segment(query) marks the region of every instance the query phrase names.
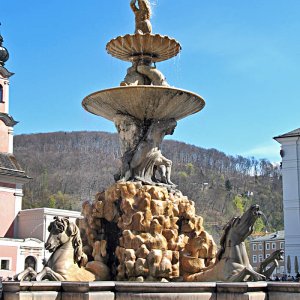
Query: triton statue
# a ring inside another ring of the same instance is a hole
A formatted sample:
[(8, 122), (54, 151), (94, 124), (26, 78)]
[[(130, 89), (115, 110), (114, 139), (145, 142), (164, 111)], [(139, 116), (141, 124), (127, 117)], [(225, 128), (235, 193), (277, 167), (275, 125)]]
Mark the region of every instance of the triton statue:
[[(151, 6), (148, 0), (132, 0), (130, 3), (131, 8), (133, 11), (135, 15), (135, 33), (145, 34), (146, 33), (151, 33), (152, 31), (152, 26), (150, 22), (151, 12)], [(138, 7), (136, 6), (136, 2), (138, 2)]]

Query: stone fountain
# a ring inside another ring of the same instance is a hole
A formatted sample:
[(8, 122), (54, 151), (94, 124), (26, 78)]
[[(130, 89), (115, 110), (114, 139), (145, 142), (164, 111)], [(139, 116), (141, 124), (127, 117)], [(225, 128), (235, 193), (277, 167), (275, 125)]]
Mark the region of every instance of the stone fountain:
[[(78, 226), (58, 217), (49, 226), (50, 234), (45, 247), (54, 252), (41, 272), (37, 273), (32, 268), (28, 268), (16, 276), (17, 282), (3, 282), (3, 293), (1, 299), (110, 299), (235, 299), (299, 299), (300, 284), (265, 283), (267, 282), (248, 283), (240, 281), (261, 281), (271, 274), (282, 254), (281, 250), (265, 263), (258, 273), (250, 266), (244, 243), (244, 239), (251, 234), (255, 221), (261, 213), (257, 205), (253, 205), (240, 217), (232, 218), (225, 227), (221, 240), (221, 248), (217, 254), (213, 238), (204, 230), (202, 217), (196, 214), (194, 203), (181, 193), (171, 179), (172, 162), (161, 151), (161, 144), (165, 135), (172, 134), (179, 120), (201, 110), (205, 103), (199, 95), (169, 86), (164, 76), (156, 67), (156, 63), (172, 58), (180, 52), (181, 46), (176, 40), (157, 34), (153, 34), (150, 20), (151, 8), (147, 0), (131, 0), (130, 5), (135, 15), (135, 33), (117, 37), (109, 42), (106, 47), (108, 53), (114, 57), (132, 63), (119, 87), (98, 91), (86, 97), (81, 104), (89, 112), (103, 117), (114, 122), (119, 134), (122, 157), (121, 169), (115, 176), (116, 183), (96, 195), (94, 201), (83, 203), (83, 219), (78, 220)], [(207, 281), (189, 283), (181, 281)], [(45, 279), (57, 282), (40, 281)]]
[(203, 228), (203, 219), (196, 215), (194, 203), (182, 194), (171, 180), (172, 162), (161, 151), (161, 144), (164, 137), (173, 134), (177, 121), (201, 110), (205, 104), (203, 98), (194, 93), (169, 86), (163, 74), (156, 67), (156, 63), (167, 60), (177, 55), (181, 49), (180, 43), (170, 37), (152, 33), (152, 27), (150, 22), (151, 8), (148, 1), (136, 1), (132, 0), (130, 4), (135, 16), (135, 33), (117, 37), (108, 42), (105, 50), (114, 57), (126, 61), (132, 64), (120, 86), (96, 92), (87, 96), (81, 104), (88, 112), (98, 115), (114, 122), (119, 134), (122, 156), (122, 165), (118, 174), (115, 174), (116, 183), (105, 191), (99, 193), (93, 203), (85, 203), (83, 207), (84, 220), (80, 220), (80, 227), (84, 237), (85, 251), (92, 254), (96, 245), (103, 244), (102, 259), (111, 270), (112, 279), (136, 281), (158, 281), (181, 280), (184, 274), (198, 272), (214, 263), (216, 254), (216, 246), (212, 238)]

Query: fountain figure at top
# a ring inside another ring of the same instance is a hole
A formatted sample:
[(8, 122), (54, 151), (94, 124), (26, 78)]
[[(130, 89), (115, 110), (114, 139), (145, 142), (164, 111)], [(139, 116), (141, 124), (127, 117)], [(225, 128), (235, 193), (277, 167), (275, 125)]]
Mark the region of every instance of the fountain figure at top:
[[(133, 0), (129, 3), (135, 15), (135, 24), (136, 28), (135, 29), (135, 33), (145, 34), (146, 33), (152, 33), (152, 26), (150, 21), (151, 13), (151, 6), (148, 0)], [(137, 1), (138, 3), (138, 8), (136, 5)]]

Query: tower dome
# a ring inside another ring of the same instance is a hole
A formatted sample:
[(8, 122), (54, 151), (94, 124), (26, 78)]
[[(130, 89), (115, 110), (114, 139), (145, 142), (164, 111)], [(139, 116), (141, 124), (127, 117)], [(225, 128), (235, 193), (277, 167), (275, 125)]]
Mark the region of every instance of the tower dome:
[(7, 49), (6, 48), (2, 46), (3, 40), (3, 38), (0, 33), (0, 66), (4, 66), (5, 62), (9, 59), (9, 54)]

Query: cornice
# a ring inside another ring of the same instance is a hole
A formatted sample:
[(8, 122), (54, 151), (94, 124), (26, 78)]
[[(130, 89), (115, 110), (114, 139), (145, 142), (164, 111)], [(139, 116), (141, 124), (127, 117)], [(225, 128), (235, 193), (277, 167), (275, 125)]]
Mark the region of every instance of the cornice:
[(0, 120), (2, 120), (6, 126), (11, 127), (15, 126), (18, 122), (13, 119), (13, 117), (5, 113), (1, 113), (0, 111)]
[(5, 67), (1, 66), (0, 67), (0, 75), (4, 78), (8, 78), (12, 76), (13, 75), (15, 74), (11, 72), (6, 69)]

